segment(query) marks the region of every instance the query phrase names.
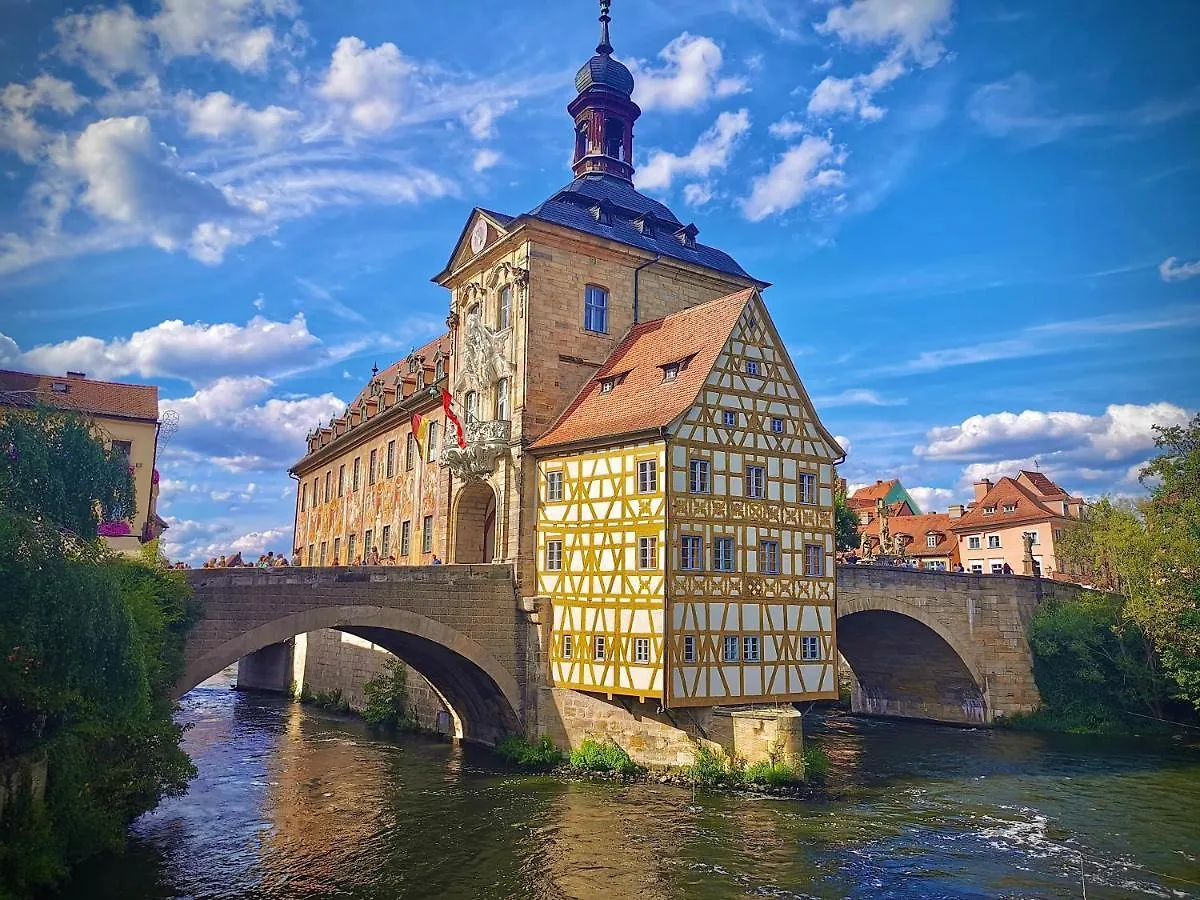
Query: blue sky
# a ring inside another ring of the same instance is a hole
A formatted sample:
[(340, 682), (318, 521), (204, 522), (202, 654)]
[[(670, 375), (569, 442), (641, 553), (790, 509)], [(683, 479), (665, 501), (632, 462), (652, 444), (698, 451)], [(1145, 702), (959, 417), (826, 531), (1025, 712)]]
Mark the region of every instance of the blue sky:
[[(772, 287), (764, 295), (824, 420), (851, 448), (843, 473), (853, 484), (898, 475), (927, 509), (968, 498), (971, 480), (1033, 463), (1086, 496), (1138, 491), (1133, 472), (1152, 452), (1150, 425), (1182, 422), (1200, 406), (1200, 162), (1200, 64), (1189, 36), (1200, 32), (1200, 5), (1184, 0), (1148, 4), (918, 0), (615, 0), (613, 43), (638, 80), (637, 183)], [(595, 2), (312, 3), (301, 0), (164, 0), (71, 7), (55, 0), (0, 0), (0, 252), (0, 366), (156, 383), (181, 424), (160, 455), (169, 553), (193, 559), (230, 550), (289, 549), (294, 492), (286, 473), (311, 425), (341, 411), (377, 362), (382, 366), (433, 336), (444, 320), (447, 296), (428, 279), (442, 267), (472, 205), (522, 213), (569, 181), (571, 79), (596, 42)]]

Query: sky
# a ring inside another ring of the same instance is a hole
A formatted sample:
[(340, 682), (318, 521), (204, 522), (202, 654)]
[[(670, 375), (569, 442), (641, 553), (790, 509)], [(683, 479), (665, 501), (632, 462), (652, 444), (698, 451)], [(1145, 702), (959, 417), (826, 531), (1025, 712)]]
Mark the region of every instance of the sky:
[[(1200, 408), (1200, 66), (1192, 37), (1200, 30), (1200, 4), (1189, 1), (1067, 3), (1062, 0), (614, 0), (612, 42), (637, 79), (636, 183), (771, 287), (764, 296), (821, 417), (850, 451), (841, 472), (852, 485), (898, 476), (926, 511), (971, 498), (973, 481), (1036, 466), (1079, 495), (1138, 494), (1137, 468), (1154, 453), (1152, 426), (1183, 423)], [(0, 367), (157, 384), (174, 428), (159, 455), (168, 555), (194, 561), (234, 550), (290, 552), (295, 491), (286, 469), (303, 454), (305, 433), (343, 410), (377, 365), (383, 367), (442, 330), (449, 297), (428, 279), (442, 268), (472, 206), (523, 213), (570, 181), (572, 78), (598, 40), (595, 2), (444, 0), (440, 3), (286, 0), (168, 0), (71, 6), (58, 0), (0, 0)]]

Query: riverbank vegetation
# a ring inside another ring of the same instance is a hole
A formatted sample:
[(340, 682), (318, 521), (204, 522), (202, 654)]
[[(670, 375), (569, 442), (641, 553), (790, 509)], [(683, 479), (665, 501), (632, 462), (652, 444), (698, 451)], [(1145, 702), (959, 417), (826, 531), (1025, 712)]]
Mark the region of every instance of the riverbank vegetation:
[(398, 658), (389, 658), (383, 672), (365, 683), (363, 690), (364, 703), (361, 715), (368, 725), (377, 729), (399, 732), (413, 732), (420, 729), (416, 712), (411, 708), (407, 685), (407, 666)]
[(828, 775), (829, 761), (827, 755), (816, 745), (806, 745), (800, 758), (775, 755), (768, 760), (747, 765), (743, 760), (727, 755), (704, 744), (698, 744), (693, 764), (687, 771), (692, 783), (705, 786), (778, 788), (807, 786), (812, 787), (824, 785)]
[(1137, 732), (1170, 728), (1175, 724), (1195, 725), (1200, 711), (1200, 419), (1198, 415), (1187, 426), (1155, 427), (1158, 455), (1141, 470), (1141, 480), (1151, 491), (1142, 502), (1104, 499), (1087, 507), (1078, 526), (1065, 532), (1060, 549), (1062, 560), (1108, 596), (1093, 594), (1044, 602), (1029, 627), (1035, 677), (1045, 705), (1037, 714), (1013, 719), (1011, 725), (1090, 733)]
[(107, 519), (128, 518), (133, 511), (133, 482), (124, 457), (107, 452), (79, 417), (37, 410), (7, 413), (0, 423), (0, 662), (0, 761), (6, 768), (21, 760), (45, 761), (47, 776), (41, 802), (25, 789), (4, 805), (0, 826), (0, 896), (25, 896), (64, 877), (71, 865), (95, 853), (123, 847), (126, 824), (167, 796), (181, 795), (195, 771), (179, 744), (183, 732), (172, 720), (171, 687), (182, 673), (184, 636), (196, 617), (185, 579), (167, 566), (152, 543), (137, 561), (112, 553), (96, 535), (101, 509)]

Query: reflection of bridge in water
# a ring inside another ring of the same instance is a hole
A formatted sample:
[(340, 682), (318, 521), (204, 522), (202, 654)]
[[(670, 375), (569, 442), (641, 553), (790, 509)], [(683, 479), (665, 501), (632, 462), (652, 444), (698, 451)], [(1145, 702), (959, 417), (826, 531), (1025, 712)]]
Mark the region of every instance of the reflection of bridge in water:
[[(538, 689), (546, 686), (540, 602), (517, 597), (510, 565), (448, 565), (436, 567), (232, 569), (190, 571), (187, 575), (205, 616), (188, 635), (185, 672), (175, 692), (180, 695), (234, 662), (305, 633), (329, 628), (352, 634), (383, 647), (424, 675), (460, 718), (466, 739), (492, 743), (509, 731), (537, 732)], [(1038, 703), (1026, 626), (1044, 593), (1080, 590), (1073, 586), (1018, 576), (989, 576), (856, 566), (838, 570), (838, 645), (853, 672), (853, 707), (858, 712), (968, 724), (986, 724), (1001, 716), (1034, 708)]]

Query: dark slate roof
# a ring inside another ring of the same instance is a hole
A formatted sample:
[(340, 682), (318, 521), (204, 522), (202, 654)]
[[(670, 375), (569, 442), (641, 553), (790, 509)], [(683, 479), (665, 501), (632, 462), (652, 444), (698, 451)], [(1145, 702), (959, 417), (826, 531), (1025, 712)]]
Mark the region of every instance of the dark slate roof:
[(578, 71), (575, 81), (577, 91), (582, 94), (590, 88), (609, 89), (627, 97), (631, 96), (634, 89), (634, 78), (627, 68), (607, 54), (596, 54)]
[(515, 217), (488, 209), (480, 207), (477, 207), (478, 210), (499, 223), (505, 227), (511, 223)]
[[(732, 257), (720, 250), (698, 243), (688, 247), (675, 234), (684, 226), (666, 206), (637, 192), (629, 182), (608, 174), (590, 173), (575, 180), (529, 212), (528, 216), (717, 271), (753, 280), (763, 288), (768, 284), (752, 278)], [(640, 230), (633, 222), (648, 214), (658, 220), (647, 230)], [(609, 222), (599, 221), (593, 210), (602, 204)]]

